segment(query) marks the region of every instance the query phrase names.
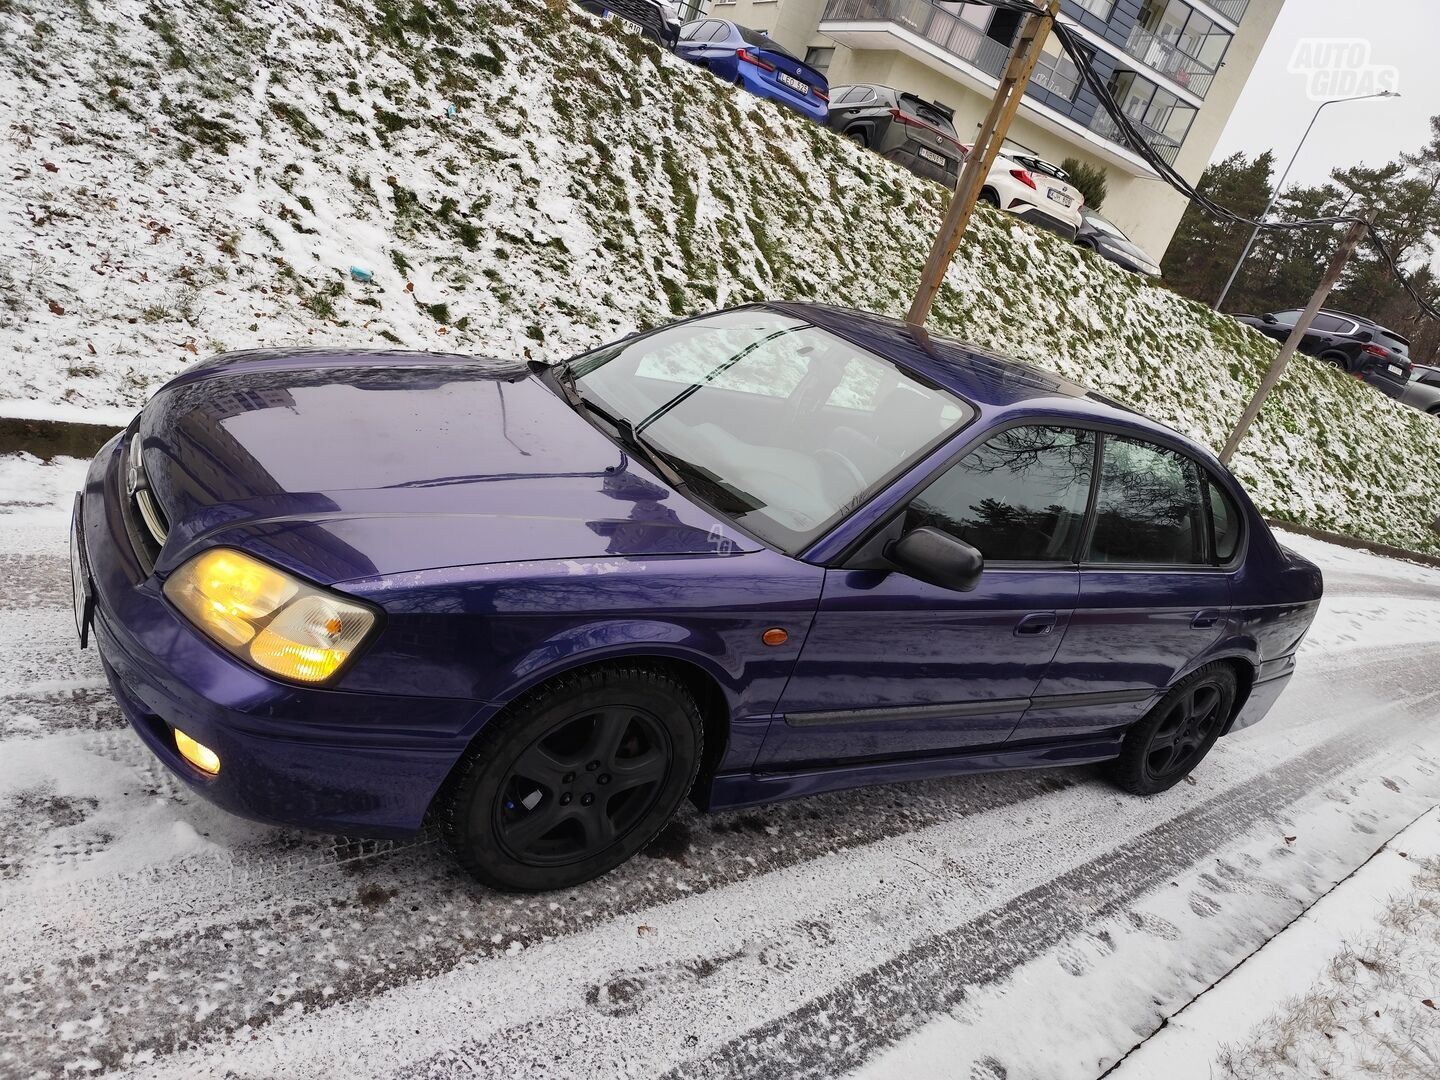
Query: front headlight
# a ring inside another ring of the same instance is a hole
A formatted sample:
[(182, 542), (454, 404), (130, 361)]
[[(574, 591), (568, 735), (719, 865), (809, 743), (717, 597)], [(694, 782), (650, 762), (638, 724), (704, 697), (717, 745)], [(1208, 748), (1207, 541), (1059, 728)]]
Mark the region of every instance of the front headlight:
[(196, 626), (232, 654), (268, 672), (293, 681), (312, 684), (327, 681), (337, 673), (376, 624), (375, 614), (367, 607), (301, 581), (236, 549), (216, 548), (196, 556), (173, 573), (164, 584), (164, 595)]

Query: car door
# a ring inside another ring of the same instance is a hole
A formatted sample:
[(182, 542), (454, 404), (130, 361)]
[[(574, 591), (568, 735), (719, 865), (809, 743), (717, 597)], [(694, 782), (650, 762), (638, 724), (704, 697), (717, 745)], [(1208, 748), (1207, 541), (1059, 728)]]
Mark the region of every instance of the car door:
[(1214, 523), (1225, 508), (1221, 491), (1210, 506), (1209, 480), (1203, 466), (1179, 450), (1140, 438), (1104, 433), (1096, 504), (1079, 572), (1079, 599), (1062, 644), (1013, 736), (1016, 741), (1077, 737), (1129, 723), (1141, 716), (1224, 633), (1231, 609), (1231, 574), (1224, 564), (1236, 558), (1232, 537), (1228, 551), (1215, 540)]
[(1054, 656), (1078, 596), (1077, 552), (1087, 509), (1095, 460), (1095, 433), (1063, 426), (1021, 425), (991, 435), (943, 471), (897, 513), (865, 549), (880, 550), (876, 541), (926, 526), (941, 529), (977, 547), (988, 561), (973, 592), (953, 592), (894, 571), (840, 567), (827, 570), (818, 610), (756, 764), (766, 770), (944, 752), (1005, 743)]

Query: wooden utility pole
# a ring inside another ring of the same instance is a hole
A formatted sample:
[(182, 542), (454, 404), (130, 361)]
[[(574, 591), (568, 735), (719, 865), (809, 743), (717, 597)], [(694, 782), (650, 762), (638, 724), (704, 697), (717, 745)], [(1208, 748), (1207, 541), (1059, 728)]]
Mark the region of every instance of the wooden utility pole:
[(1287, 365), (1340, 276), (1348, 259), (1375, 219), (1376, 211), (1372, 209), (1362, 214), (1361, 220), (1352, 225), (1328, 266), (1317, 289), (1272, 363), (1219, 456), (1222, 463), (1228, 463), (1259, 413), (1267, 397), (1278, 383)]
[(970, 219), (986, 178), (993, 164), (1023, 97), (1027, 85), (1060, 8), (1060, 0), (1050, 0), (1043, 12), (1029, 15), (1015, 44), (988, 113), (966, 158), (942, 226), (933, 243), (921, 276), (919, 287), (907, 317), (909, 324), (923, 326)]

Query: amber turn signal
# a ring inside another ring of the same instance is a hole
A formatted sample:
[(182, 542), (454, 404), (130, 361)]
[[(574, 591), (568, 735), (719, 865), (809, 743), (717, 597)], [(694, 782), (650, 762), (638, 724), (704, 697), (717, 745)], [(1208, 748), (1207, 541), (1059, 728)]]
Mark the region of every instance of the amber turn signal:
[(762, 635), (762, 640), (765, 645), (770, 646), (778, 646), (784, 644), (788, 639), (788, 632), (783, 628), (777, 627), (773, 627), (764, 631)]

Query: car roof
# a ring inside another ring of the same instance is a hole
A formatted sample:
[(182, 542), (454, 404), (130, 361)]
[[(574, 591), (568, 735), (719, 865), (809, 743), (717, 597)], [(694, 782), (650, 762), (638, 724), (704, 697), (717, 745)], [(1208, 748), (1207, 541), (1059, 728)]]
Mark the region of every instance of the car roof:
[(922, 375), (976, 405), (982, 413), (1053, 414), (1121, 426), (1165, 437), (1209, 453), (1187, 436), (1120, 403), (1057, 374), (969, 344), (952, 337), (913, 328), (901, 320), (868, 312), (824, 304), (784, 301), (760, 305), (805, 320)]

